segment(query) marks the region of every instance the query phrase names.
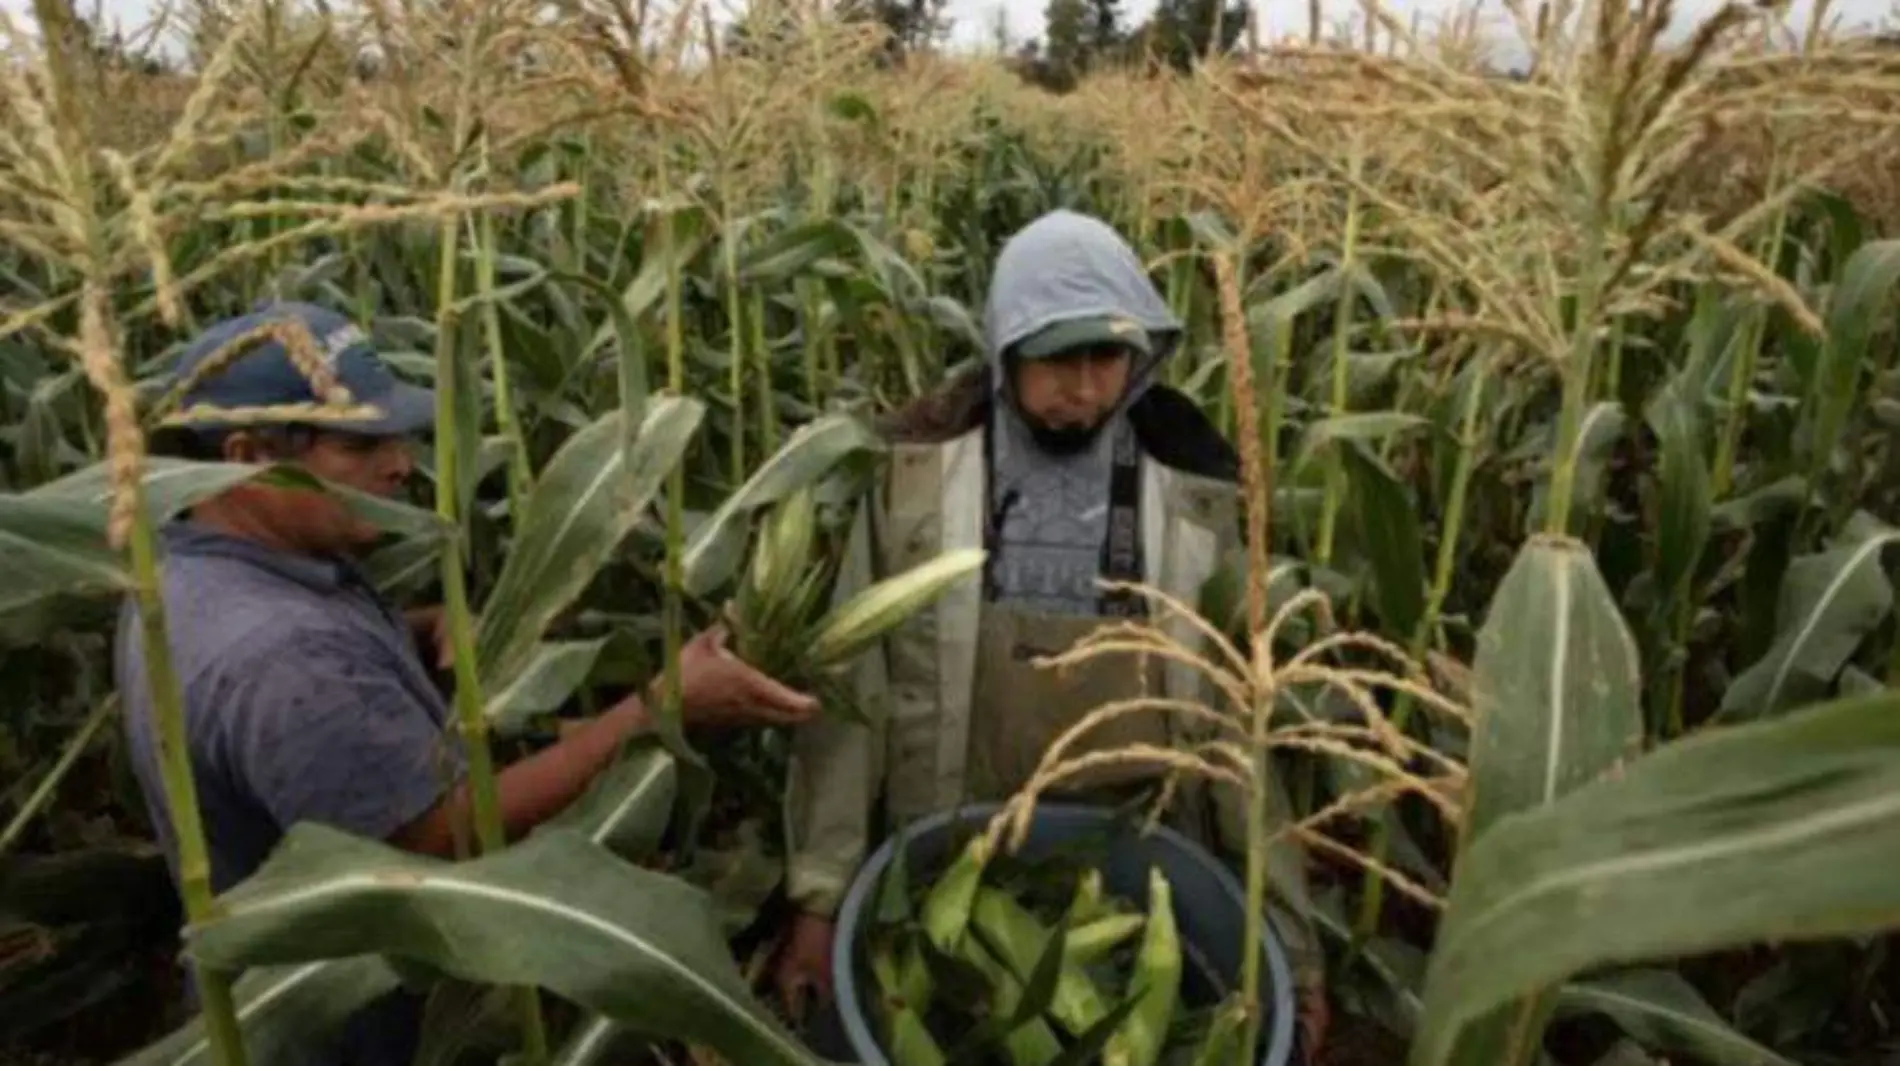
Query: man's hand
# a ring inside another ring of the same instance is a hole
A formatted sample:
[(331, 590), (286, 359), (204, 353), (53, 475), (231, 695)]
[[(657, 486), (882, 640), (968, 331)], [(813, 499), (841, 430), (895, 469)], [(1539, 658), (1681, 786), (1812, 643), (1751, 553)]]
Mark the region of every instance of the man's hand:
[(442, 606), (436, 605), (411, 609), (405, 612), (405, 618), (417, 639), (427, 647), (435, 649), (436, 657), (435, 665), (438, 670), (446, 671), (452, 666), (453, 649), (447, 614)]
[[(726, 646), (728, 631), (722, 626), (714, 626), (696, 635), (682, 648), (679, 665), (684, 725), (717, 728), (759, 724), (776, 725), (797, 724), (806, 721), (819, 709), (816, 698), (794, 690), (769, 677), (735, 656)], [(649, 705), (657, 708), (664, 691), (664, 675), (655, 679), (649, 692)]]
[(789, 1016), (796, 1022), (802, 1020), (809, 993), (816, 991), (824, 1003), (832, 998), (831, 958), (834, 924), (831, 920), (800, 911), (795, 918), (775, 965), (774, 982), (779, 996)]

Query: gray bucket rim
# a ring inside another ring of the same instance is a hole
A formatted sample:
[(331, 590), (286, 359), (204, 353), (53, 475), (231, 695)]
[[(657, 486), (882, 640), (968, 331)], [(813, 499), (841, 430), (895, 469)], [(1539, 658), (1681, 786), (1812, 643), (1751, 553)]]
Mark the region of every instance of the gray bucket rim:
[[(854, 941), (868, 896), (900, 846), (954, 822), (986, 823), (1005, 805), (1000, 802), (969, 803), (921, 818), (890, 834), (857, 870), (837, 912), (831, 954), (834, 1010), (856, 1055), (865, 1048), (871, 1049), (871, 1058), (857, 1061), (856, 1066), (892, 1066), (875, 1035), (867, 1028), (857, 986)], [(1260, 922), (1260, 944), (1266, 955), (1269, 986), (1265, 993), (1273, 1005), (1267, 1048), (1256, 1066), (1285, 1066), (1291, 1061), (1294, 1037), (1294, 1008), (1290, 965), (1269, 920)], [(1231, 870), (1193, 840), (1168, 825), (1157, 823), (1147, 833), (1171, 843), (1183, 856), (1205, 870), (1235, 902), (1244, 916), (1246, 899), (1244, 886)], [(1039, 801), (1035, 810), (1107, 820), (1113, 809), (1084, 804)]]

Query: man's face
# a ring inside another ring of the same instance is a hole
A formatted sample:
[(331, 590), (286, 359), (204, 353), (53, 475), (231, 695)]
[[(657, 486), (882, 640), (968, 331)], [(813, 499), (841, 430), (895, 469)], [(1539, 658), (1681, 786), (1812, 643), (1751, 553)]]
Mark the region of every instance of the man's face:
[(1132, 364), (1131, 353), (1124, 347), (1108, 345), (1071, 351), (1043, 359), (1015, 359), (1012, 383), (1018, 407), (1040, 440), (1055, 450), (1079, 446), (1088, 440), (1121, 400), (1128, 386)]
[[(287, 460), (317, 477), (369, 495), (391, 498), (399, 494), (415, 466), (409, 440), (399, 437), (373, 437), (327, 431), (319, 433), (295, 456), (276, 456), (255, 437), (241, 432), (226, 442), (225, 455), (234, 461), (258, 463)], [(354, 514), (342, 500), (318, 492), (253, 485), (238, 489), (252, 518), (266, 527), (276, 539), (311, 554), (348, 554), (363, 550), (381, 537), (378, 528)]]

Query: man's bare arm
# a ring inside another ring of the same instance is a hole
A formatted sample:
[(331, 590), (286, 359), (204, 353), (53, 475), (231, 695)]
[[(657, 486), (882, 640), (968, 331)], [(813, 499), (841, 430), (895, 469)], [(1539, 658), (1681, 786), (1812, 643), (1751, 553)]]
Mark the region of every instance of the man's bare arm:
[[(501, 819), (506, 840), (514, 841), (568, 807), (613, 760), (625, 741), (651, 729), (651, 718), (641, 697), (631, 696), (599, 716), (566, 730), (558, 742), (500, 771), (496, 780)], [(424, 814), (396, 832), (388, 842), (405, 850), (442, 857), (453, 857), (458, 830), (467, 839), (473, 839), (472, 797), (465, 781)]]

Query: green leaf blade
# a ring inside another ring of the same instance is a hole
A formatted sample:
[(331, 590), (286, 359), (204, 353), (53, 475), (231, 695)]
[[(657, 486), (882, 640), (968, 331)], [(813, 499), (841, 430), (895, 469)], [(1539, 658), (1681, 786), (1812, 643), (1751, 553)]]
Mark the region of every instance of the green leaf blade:
[(816, 1061), (753, 995), (733, 962), (706, 894), (676, 879), (626, 863), (574, 830), (547, 831), (479, 860), (449, 863), (413, 855), (313, 824), (295, 826), (263, 869), (222, 898), (222, 916), (192, 930), (187, 941), (194, 958), (223, 969), (310, 961), (373, 951), (418, 962), (455, 978), (482, 983), (536, 985), (642, 1032), (704, 1045), (734, 1062), (772, 1066), (809, 1066)]

